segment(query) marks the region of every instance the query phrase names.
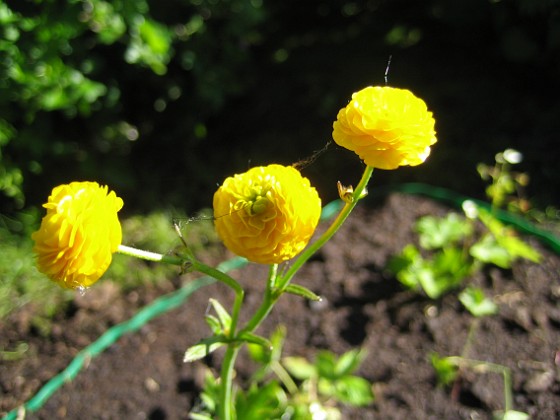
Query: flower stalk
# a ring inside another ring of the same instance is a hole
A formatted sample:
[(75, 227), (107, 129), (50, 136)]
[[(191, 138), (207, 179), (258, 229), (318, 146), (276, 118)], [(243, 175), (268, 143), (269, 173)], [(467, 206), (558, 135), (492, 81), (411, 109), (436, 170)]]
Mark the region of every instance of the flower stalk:
[[(270, 267), (266, 290), (261, 305), (237, 336), (254, 332), (267, 317), (293, 277), (309, 258), (323, 246), (339, 229), (355, 207), (358, 201), (365, 196), (367, 185), (373, 172), (373, 168), (368, 166), (365, 170), (359, 183), (353, 193), (353, 199), (347, 200), (345, 205), (341, 210), (336, 218), (326, 231), (311, 245), (305, 250), (287, 272), (283, 275), (278, 276), (278, 265), (273, 263)], [(225, 420), (232, 420), (232, 411), (233, 383), (233, 369), (240, 345), (238, 340), (228, 343), (228, 348), (223, 362), (221, 374), (221, 388), (220, 419)]]
[(309, 259), (316, 252), (327, 242), (328, 242), (339, 229), (355, 207), (359, 200), (364, 197), (367, 190), (367, 185), (373, 173), (374, 167), (366, 166), (361, 179), (356, 188), (353, 192), (352, 199), (345, 200), (345, 204), (334, 221), (324, 233), (305, 250), (301, 254), (287, 272), (281, 278), (278, 285), (279, 289), (284, 290), (297, 272)]

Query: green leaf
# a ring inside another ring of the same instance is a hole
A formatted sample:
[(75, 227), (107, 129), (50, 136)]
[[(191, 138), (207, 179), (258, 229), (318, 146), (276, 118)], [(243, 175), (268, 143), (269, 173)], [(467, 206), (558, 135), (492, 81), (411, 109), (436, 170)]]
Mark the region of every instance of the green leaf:
[(366, 355), (366, 352), (358, 349), (354, 349), (347, 352), (340, 356), (336, 362), (335, 367), (335, 374), (340, 377), (345, 376), (351, 374), (356, 370), (357, 370)]
[(293, 294), (314, 301), (320, 301), (321, 297), (317, 295), (310, 290), (303, 286), (295, 284), (290, 284), (286, 287), (285, 292), (288, 293)]
[(189, 363), (203, 358), (225, 344), (225, 336), (214, 336), (209, 338), (201, 340), (196, 344), (188, 349), (185, 353), (183, 361), (185, 363)]
[(512, 257), (505, 248), (498, 243), (494, 236), (488, 234), (470, 248), (470, 253), (472, 257), (484, 263), (490, 263), (502, 268), (510, 268), (513, 261)]
[(223, 334), (222, 327), (222, 326), (219, 320), (214, 316), (210, 314), (206, 314), (205, 316), (205, 320), (206, 322), (209, 326), (214, 335)]
[(530, 418), (529, 414), (523, 412), (512, 410), (509, 410), (505, 411), (501, 411), (497, 412), (493, 415), (493, 419), (496, 420), (526, 420), (530, 419)]
[(437, 379), (439, 384), (443, 386), (447, 386), (454, 382), (457, 377), (458, 373), (458, 366), (453, 361), (448, 358), (444, 357), (440, 357), (437, 353), (432, 353), (430, 358), (433, 367), (436, 373)]
[(236, 402), (236, 411), (238, 419), (251, 420), (274, 419), (281, 418), (285, 411), (287, 403), (287, 398), (285, 392), (277, 381), (271, 381), (264, 385), (260, 386), (253, 385), (246, 393), (238, 392)]
[(455, 213), (450, 213), (441, 219), (433, 216), (425, 216), (420, 218), (416, 224), (416, 229), (419, 234), (419, 239), (421, 247), (425, 249), (434, 249), (441, 248), (461, 240), (468, 236), (472, 233), (472, 225), (468, 220)]
[(251, 359), (263, 365), (268, 365), (272, 359), (270, 357), (271, 353), (268, 349), (260, 345), (248, 343), (247, 347), (249, 355)]
[(337, 379), (336, 368), (336, 357), (331, 351), (319, 351), (316, 357), (315, 364), (319, 377), (331, 379)]
[(397, 280), (405, 286), (411, 289), (416, 289), (420, 287), (420, 284), (418, 278), (417, 273), (424, 265), (424, 261), (418, 249), (413, 244), (407, 244), (400, 254), (391, 258), (388, 264), (387, 269), (396, 275)]
[(274, 361), (280, 361), (282, 353), (283, 347), (287, 332), (285, 326), (281, 325), (277, 327), (277, 328), (271, 336), (270, 340), (272, 345), (271, 360)]
[(213, 416), (205, 414), (191, 412), (190, 414), (189, 412), (189, 419), (194, 420), (213, 420), (214, 418)]
[(245, 332), (241, 334), (240, 334), (238, 338), (241, 341), (245, 341), (245, 342), (261, 346), (261, 347), (270, 351), (272, 350), (272, 345), (270, 341), (265, 338), (249, 332)]
[(305, 358), (301, 357), (286, 357), (282, 359), (282, 364), (291, 375), (295, 378), (299, 380), (306, 380), (317, 375), (317, 370), (315, 366), (308, 362)]
[(485, 296), (482, 289), (474, 287), (467, 287), (460, 293), (458, 297), (461, 302), (467, 309), (470, 313), (476, 317), (480, 317), (492, 315), (498, 313), (498, 307), (493, 301)]
[(356, 406), (365, 406), (371, 404), (374, 400), (374, 396), (371, 385), (366, 379), (360, 377), (348, 375), (340, 378), (335, 381), (334, 388), (329, 388), (334, 391), (330, 396), (334, 397), (341, 403)]
[[(501, 254), (507, 253), (509, 256), (509, 263), (502, 254), (498, 259), (503, 265), (498, 264), (493, 261), (489, 261), (503, 268), (509, 268), (514, 260), (518, 258), (524, 258), (537, 263), (541, 261), (541, 255), (532, 247), (517, 237), (513, 229), (505, 226), (488, 211), (479, 210), (479, 218), (489, 230), (495, 239), (495, 243), (492, 247), (497, 248), (496, 244), (502, 248)], [(495, 248), (492, 252), (499, 253)]]
[(427, 267), (419, 269), (414, 273), (416, 280), (428, 297), (435, 299), (439, 298), (444, 291), (444, 288), (442, 288), (432, 268), (428, 266)]
[(155, 21), (139, 15), (135, 20), (131, 32), (131, 41), (125, 54), (125, 59), (131, 63), (138, 63), (146, 65), (150, 67), (154, 73), (161, 75), (165, 74), (167, 70), (167, 64), (171, 56), (171, 52), (172, 32), (165, 26)]
[(452, 289), (459, 286), (466, 277), (470, 274), (472, 266), (468, 260), (466, 260), (461, 249), (454, 248), (445, 248), (441, 251), (437, 253), (431, 263), (426, 262), (422, 268), (418, 270), (418, 280), (424, 291), (430, 298), (435, 299)]
[(223, 333), (227, 335), (231, 328), (231, 317), (222, 305), (215, 299), (212, 298), (208, 300), (215, 310), (222, 328)]
[(497, 239), (500, 245), (506, 249), (513, 259), (522, 258), (527, 259), (535, 263), (539, 263), (541, 259), (541, 255), (533, 248), (529, 245), (518, 238), (514, 236), (502, 236)]
[(398, 280), (407, 287), (413, 289), (422, 289), (431, 299), (436, 299), (451, 289), (458, 286), (471, 272), (473, 267), (472, 263), (464, 254), (462, 250), (456, 247), (446, 247), (441, 250), (436, 252), (432, 260), (424, 259), (421, 255), (419, 250), (413, 245), (409, 244), (403, 250), (400, 255), (391, 259), (387, 268), (394, 272)]

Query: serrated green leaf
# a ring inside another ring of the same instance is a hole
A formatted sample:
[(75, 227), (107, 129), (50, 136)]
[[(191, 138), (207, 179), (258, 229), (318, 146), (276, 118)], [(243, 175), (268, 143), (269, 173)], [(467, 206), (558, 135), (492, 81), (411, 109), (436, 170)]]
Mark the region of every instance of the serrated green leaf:
[(468, 220), (455, 213), (450, 213), (442, 218), (431, 216), (425, 216), (419, 219), (415, 226), (419, 234), (419, 241), (422, 248), (427, 249), (435, 249), (444, 247), (450, 245), (463, 239), (472, 233), (472, 225)]
[(225, 336), (214, 336), (209, 338), (201, 340), (201, 341), (188, 349), (185, 353), (183, 361), (186, 363), (189, 363), (203, 358), (225, 344)]

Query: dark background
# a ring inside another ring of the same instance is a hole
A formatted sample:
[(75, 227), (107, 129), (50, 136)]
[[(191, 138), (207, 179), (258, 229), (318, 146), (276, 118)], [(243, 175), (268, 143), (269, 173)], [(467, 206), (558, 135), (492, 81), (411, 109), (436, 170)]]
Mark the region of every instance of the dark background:
[[(307, 158), (331, 140), (332, 123), (353, 92), (369, 85), (383, 84), (389, 56), (388, 85), (409, 89), (425, 100), (436, 119), (437, 141), (427, 162), (419, 167), (376, 172), (369, 190), (415, 180), (445, 187), (481, 198), (485, 188), (476, 171), (477, 162), (493, 163), (495, 154), (509, 147), (520, 150), (525, 158), (519, 168), (532, 176), (528, 194), (537, 206), (558, 205), (560, 109), (559, 99), (560, 23), (559, 2), (542, 0), (314, 1), (290, 1), (230, 0), (77, 2), (69, 1), (10, 1), (2, 6), (0, 101), (2, 213), (42, 204), (53, 186), (74, 180), (94, 180), (107, 184), (125, 199), (125, 214), (172, 206), (192, 212), (211, 205), (213, 192), (226, 176), (273, 162), (288, 164)], [(356, 185), (363, 168), (357, 156), (333, 144), (302, 172), (316, 185), (325, 203), (336, 198), (336, 181)]]

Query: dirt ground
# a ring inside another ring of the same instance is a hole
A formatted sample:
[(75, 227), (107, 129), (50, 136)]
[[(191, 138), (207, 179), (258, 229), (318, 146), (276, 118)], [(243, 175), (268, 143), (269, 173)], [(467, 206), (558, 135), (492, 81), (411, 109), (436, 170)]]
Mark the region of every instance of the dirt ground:
[[(466, 370), (452, 388), (439, 388), (428, 356), (434, 351), (443, 356), (462, 355), (473, 318), (465, 311), (453, 292), (436, 302), (406, 290), (384, 270), (389, 257), (415, 239), (410, 227), (420, 215), (443, 215), (450, 209), (427, 199), (394, 193), (376, 203), (360, 204), (341, 230), (298, 274), (294, 281), (309, 288), (324, 298), (321, 304), (311, 304), (296, 296), (284, 296), (258, 332), (265, 335), (281, 323), (289, 327), (284, 355), (312, 358), (319, 349), (329, 349), (339, 354), (359, 346), (367, 349), (368, 355), (358, 373), (373, 383), (376, 400), (370, 407), (356, 409), (343, 408), (343, 419), (490, 419), (493, 411), (502, 409), (504, 403), (503, 382), (500, 375)], [(102, 354), (90, 361), (73, 382), (65, 384), (36, 412), (27, 414), (26, 419), (185, 419), (196, 402), (201, 382), (202, 363), (182, 364), (185, 349), (210, 333), (203, 319), (211, 296), (229, 306), (233, 294), (219, 283), (198, 290), (182, 307), (153, 320), (134, 334), (125, 335)], [(505, 365), (513, 371), (514, 409), (529, 413), (532, 419), (560, 419), (560, 258), (532, 238), (527, 238), (544, 256), (541, 265), (519, 260), (510, 271), (491, 267), (471, 280), (499, 303), (499, 314), (481, 319), (464, 357)], [(20, 342), (29, 343), (28, 357), (12, 362), (2, 361), (0, 365), (0, 413), (4, 414), (31, 398), (44, 383), (64, 368), (79, 351), (99, 337), (108, 328), (131, 317), (137, 310), (157, 297), (178, 287), (181, 281), (177, 279), (158, 285), (123, 294), (110, 280), (101, 281), (83, 296), (78, 296), (67, 312), (58, 317), (49, 338), (42, 337), (30, 325), (30, 308), (14, 314), (1, 325), (1, 348), (14, 348)], [(247, 289), (245, 319), (259, 304), (267, 267), (249, 265), (232, 273)], [(252, 367), (243, 353), (238, 364), (239, 379)], [(214, 368), (218, 367), (221, 353), (205, 360)]]

